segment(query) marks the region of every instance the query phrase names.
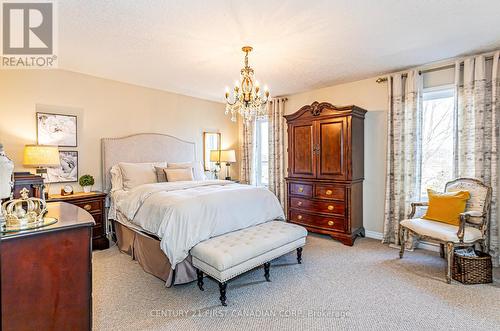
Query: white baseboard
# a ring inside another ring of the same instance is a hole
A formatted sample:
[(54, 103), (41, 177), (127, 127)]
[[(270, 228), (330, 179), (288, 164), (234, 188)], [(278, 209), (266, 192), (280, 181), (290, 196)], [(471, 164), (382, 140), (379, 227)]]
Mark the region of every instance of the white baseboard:
[(369, 238), (381, 240), (383, 239), (383, 234), (379, 232), (366, 230), (365, 232), (365, 236)]
[[(423, 241), (418, 244), (417, 248), (426, 250), (430, 251), (439, 252), (440, 248), (439, 244)], [(379, 232), (374, 231), (370, 231), (366, 230), (365, 233), (366, 237), (374, 239), (381, 240), (383, 239), (383, 234)]]

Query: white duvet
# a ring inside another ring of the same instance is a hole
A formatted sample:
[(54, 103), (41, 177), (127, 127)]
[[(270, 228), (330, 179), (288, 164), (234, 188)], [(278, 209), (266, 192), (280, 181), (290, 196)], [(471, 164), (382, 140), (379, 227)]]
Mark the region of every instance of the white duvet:
[(281, 206), (275, 195), (265, 188), (239, 184), (228, 181), (218, 180), (206, 181), (170, 182), (140, 185), (132, 190), (120, 193), (120, 197), (116, 203), (117, 209), (131, 221), (161, 238), (160, 246), (169, 259), (173, 269), (188, 256), (190, 249), (200, 242), (216, 236), (276, 219), (284, 220), (284, 214)]

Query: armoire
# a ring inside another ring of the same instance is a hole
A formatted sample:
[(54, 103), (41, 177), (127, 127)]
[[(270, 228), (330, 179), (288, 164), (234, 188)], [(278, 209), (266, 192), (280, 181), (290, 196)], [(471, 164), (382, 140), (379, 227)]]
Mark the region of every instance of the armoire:
[(285, 116), (288, 127), (288, 175), (286, 179), (287, 187), (287, 220), (292, 223), (302, 225), (312, 232), (326, 234), (346, 245), (352, 246), (357, 236), (364, 236), (363, 215), (364, 146), (364, 121), (366, 110), (355, 106), (338, 107), (326, 102), (314, 102), (310, 105), (304, 106), (294, 113)]

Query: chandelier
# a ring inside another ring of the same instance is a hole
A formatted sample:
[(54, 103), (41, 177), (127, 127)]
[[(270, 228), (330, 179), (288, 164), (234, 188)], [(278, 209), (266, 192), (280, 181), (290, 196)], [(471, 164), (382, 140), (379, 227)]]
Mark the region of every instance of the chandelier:
[(226, 109), (225, 114), (227, 115), (231, 112), (231, 119), (234, 123), (238, 112), (246, 122), (250, 122), (253, 118), (262, 116), (268, 113), (266, 107), (270, 94), (266, 86), (264, 89), (264, 94), (254, 76), (254, 71), (248, 64), (248, 53), (252, 51), (252, 47), (248, 46), (243, 46), (242, 50), (245, 54), (245, 67), (240, 70), (240, 80), (236, 81), (232, 95), (230, 94), (229, 89), (226, 87), (225, 97), (226, 101)]

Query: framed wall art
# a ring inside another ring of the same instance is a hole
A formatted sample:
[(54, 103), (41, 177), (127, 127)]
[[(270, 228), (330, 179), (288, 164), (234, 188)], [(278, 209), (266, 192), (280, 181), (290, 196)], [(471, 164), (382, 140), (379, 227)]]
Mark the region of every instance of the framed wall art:
[(37, 126), (37, 143), (40, 145), (55, 145), (61, 147), (77, 147), (77, 116), (73, 115), (53, 114), (54, 113), (36, 112)]
[(78, 182), (78, 151), (59, 151), (60, 166), (56, 168), (47, 168), (47, 182), (51, 183)]

